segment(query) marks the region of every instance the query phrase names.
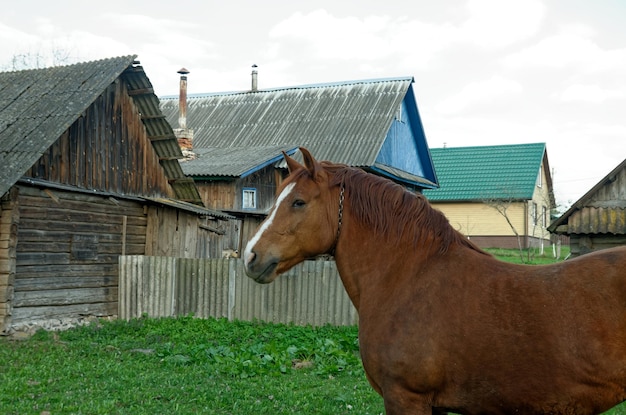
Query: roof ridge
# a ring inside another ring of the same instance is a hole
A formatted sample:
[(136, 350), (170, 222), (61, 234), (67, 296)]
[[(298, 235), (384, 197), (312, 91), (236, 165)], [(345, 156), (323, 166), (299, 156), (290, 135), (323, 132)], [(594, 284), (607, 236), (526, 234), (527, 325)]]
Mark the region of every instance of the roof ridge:
[[(402, 77), (391, 77), (341, 81), (285, 86), (262, 89), (255, 91), (248, 90), (236, 91), (213, 92), (201, 93), (192, 93), (187, 95), (187, 99), (198, 98), (212, 97), (226, 95), (260, 94), (265, 93), (290, 90), (323, 88), (328, 87), (341, 87), (349, 85), (382, 83), (385, 82), (414, 82), (414, 77), (410, 76), (404, 76)], [(168, 100), (179, 99), (178, 95), (168, 95), (160, 97), (161, 100)]]
[(538, 146), (539, 145), (545, 146), (547, 144), (544, 142), (537, 142), (533, 143), (522, 143), (506, 144), (484, 145), (463, 146), (445, 147), (431, 147), (431, 151), (434, 150), (438, 151), (439, 150), (459, 150), (480, 149), (497, 148), (524, 147)]
[(80, 66), (84, 66), (96, 63), (100, 63), (109, 62), (116, 60), (129, 60), (131, 59), (136, 60), (138, 56), (136, 55), (119, 55), (121, 56), (107, 58), (95, 59), (90, 61), (78, 62), (60, 65), (55, 65), (38, 68), (32, 68), (15, 70), (5, 71), (0, 71), (0, 74), (5, 73), (19, 74), (19, 73), (39, 71), (47, 71), (65, 69), (72, 67)]

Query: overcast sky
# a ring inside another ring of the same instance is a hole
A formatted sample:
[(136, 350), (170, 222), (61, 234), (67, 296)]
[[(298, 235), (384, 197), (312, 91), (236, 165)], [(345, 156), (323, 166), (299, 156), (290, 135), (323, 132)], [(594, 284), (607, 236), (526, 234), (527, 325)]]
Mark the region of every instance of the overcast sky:
[(259, 65), (259, 88), (413, 75), (417, 102), (430, 147), (507, 144), (546, 142), (558, 202), (566, 206), (575, 201), (626, 158), (626, 0), (460, 0), (442, 1), (420, 0), (324, 0), (132, 1), (22, 1), (4, 5), (0, 18), (0, 69), (10, 69), (14, 57), (24, 54), (41, 57), (41, 67), (59, 60), (70, 63), (136, 53), (159, 96), (178, 94), (178, 70), (182, 67), (189, 69), (189, 93), (249, 90), (251, 65)]

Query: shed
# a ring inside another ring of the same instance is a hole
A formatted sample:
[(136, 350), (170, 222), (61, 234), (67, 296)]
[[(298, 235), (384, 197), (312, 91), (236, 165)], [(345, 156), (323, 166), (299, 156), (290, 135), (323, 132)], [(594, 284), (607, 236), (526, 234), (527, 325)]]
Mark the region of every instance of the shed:
[(185, 257), (208, 256), (210, 250), (219, 251), (221, 237), (219, 228), (232, 217), (222, 212), (205, 208), (193, 180), (185, 176), (178, 161), (182, 154), (172, 129), (159, 109), (159, 102), (143, 69), (132, 55), (60, 67), (0, 73), (0, 232), (0, 333), (7, 332), (13, 326), (32, 321), (95, 315), (115, 315), (117, 311), (118, 256), (125, 254), (164, 255)]
[(549, 233), (546, 229), (550, 222), (550, 213), (555, 206), (552, 182), (545, 143), (526, 144), (433, 148), (431, 152), (440, 182), (440, 189), (425, 190), (424, 194), (433, 206), (443, 212), (453, 226), (481, 247), (517, 248), (521, 247), (542, 246), (550, 243)]
[(622, 245), (626, 245), (626, 160), (624, 160), (578, 200), (565, 212), (549, 226), (548, 231), (561, 235), (568, 235), (570, 239), (570, 248), (571, 256), (575, 257), (593, 251)]

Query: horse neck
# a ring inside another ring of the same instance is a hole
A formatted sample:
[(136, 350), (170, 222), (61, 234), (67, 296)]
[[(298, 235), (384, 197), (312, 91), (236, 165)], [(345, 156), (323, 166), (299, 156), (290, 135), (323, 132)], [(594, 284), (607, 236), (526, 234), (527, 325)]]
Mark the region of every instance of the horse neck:
[[(452, 227), (442, 213), (433, 209), (422, 196), (406, 193), (402, 195), (409, 207), (402, 215), (398, 215), (398, 206), (387, 208), (376, 206), (376, 215), (363, 211), (364, 207), (363, 200), (370, 200), (366, 205), (383, 203), (384, 198), (366, 197), (360, 194), (360, 200), (348, 195), (345, 204), (341, 233), (336, 245), (335, 258), (345, 288), (358, 311), (361, 297), (368, 289), (380, 296), (390, 285), (388, 279), (412, 277), (408, 270), (414, 274), (428, 261), (435, 257), (446, 256), (451, 249), (474, 250), (487, 255)], [(405, 222), (390, 224), (389, 220), (395, 215)]]

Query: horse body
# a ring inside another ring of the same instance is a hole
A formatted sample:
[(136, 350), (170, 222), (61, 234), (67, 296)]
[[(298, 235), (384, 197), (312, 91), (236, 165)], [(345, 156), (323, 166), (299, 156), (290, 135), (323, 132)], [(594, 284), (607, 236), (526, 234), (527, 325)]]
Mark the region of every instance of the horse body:
[(350, 168), (316, 162), (304, 148), (305, 167), (287, 157), (291, 174), (281, 188), (277, 204), (243, 254), (247, 273), (259, 282), (271, 282), (276, 275), (310, 256), (333, 251), (342, 281), (359, 314), (360, 350), (366, 374), (373, 388), (381, 394), (388, 414), (417, 414), (440, 413), (446, 410), (467, 414), (543, 413), (558, 414), (590, 414), (603, 412), (626, 398), (626, 248), (607, 250), (549, 266), (526, 266), (503, 263), (483, 252), (457, 232), (422, 197), (411, 194), (385, 180)]
[[(561, 264), (548, 272), (548, 276), (535, 275), (531, 267), (505, 266), (493, 259), (477, 254), (454, 252), (465, 248), (453, 248), (441, 258), (426, 264), (412, 275), (396, 277), (407, 281), (390, 290), (384, 285), (369, 285), (361, 289), (359, 333), (363, 363), (372, 386), (383, 395), (388, 413), (407, 413), (409, 408), (416, 413), (428, 413), (432, 407), (463, 413), (599, 413), (624, 400), (626, 380), (626, 331), (624, 313), (626, 287), (614, 284), (609, 279), (617, 277), (617, 269), (599, 281), (592, 278), (578, 278), (579, 259)], [(350, 278), (350, 265), (338, 260), (341, 275)], [(462, 278), (479, 270), (482, 276), (471, 281)], [(567, 281), (556, 276), (562, 273), (576, 275)], [(604, 259), (600, 254), (596, 260), (602, 263)]]

